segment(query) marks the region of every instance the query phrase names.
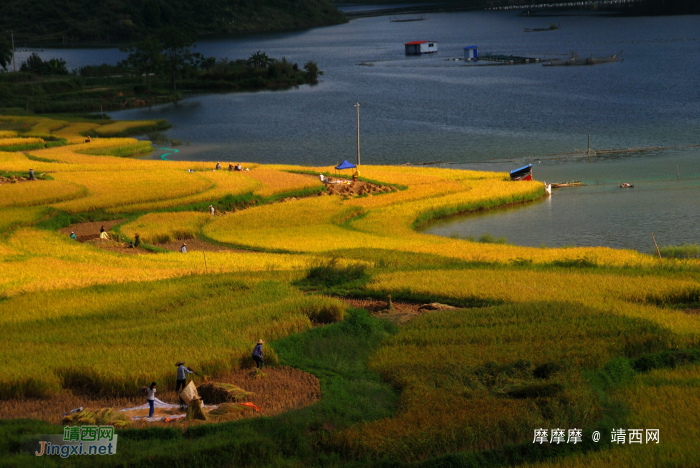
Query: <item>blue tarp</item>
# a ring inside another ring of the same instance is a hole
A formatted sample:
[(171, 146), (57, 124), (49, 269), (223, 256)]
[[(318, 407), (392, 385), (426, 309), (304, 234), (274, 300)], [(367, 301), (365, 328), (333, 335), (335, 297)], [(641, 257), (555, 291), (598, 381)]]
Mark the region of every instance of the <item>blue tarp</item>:
[(350, 163), (346, 160), (344, 160), (341, 164), (335, 167), (335, 169), (339, 170), (356, 168), (357, 166), (354, 165)]
[(528, 165), (512, 171), (510, 171), (511, 176), (512, 175), (522, 172), (530, 172), (528, 171), (532, 168), (532, 164), (528, 164)]

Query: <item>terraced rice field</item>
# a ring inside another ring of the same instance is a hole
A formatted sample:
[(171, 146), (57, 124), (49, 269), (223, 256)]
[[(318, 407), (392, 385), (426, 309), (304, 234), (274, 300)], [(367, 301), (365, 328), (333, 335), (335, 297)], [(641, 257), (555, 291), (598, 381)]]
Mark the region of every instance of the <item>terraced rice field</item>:
[[(416, 463), (505, 466), (689, 466), (696, 462), (697, 424), (693, 418), (682, 432), (678, 423), (700, 396), (696, 349), (700, 344), (700, 263), (696, 260), (659, 259), (635, 252), (605, 248), (532, 248), (435, 237), (415, 232), (417, 226), (452, 214), (523, 203), (545, 196), (541, 182), (510, 182), (505, 174), (444, 169), (376, 166), (361, 167), (362, 177), (396, 190), (359, 197), (328, 195), (316, 174), (332, 172), (332, 168), (247, 164), (248, 172), (214, 171), (214, 164), (125, 158), (146, 151), (149, 144), (117, 135), (153, 122), (106, 123), (26, 117), (0, 117), (0, 145), (28, 147), (17, 152), (0, 152), (0, 174), (20, 176), (32, 168), (43, 180), (0, 184), (0, 314), (4, 340), (0, 344), (0, 398), (11, 402), (85, 392), (93, 398), (134, 396), (140, 386), (155, 379), (165, 390), (173, 386), (172, 363), (180, 358), (211, 376), (223, 376), (249, 363), (250, 346), (260, 337), (271, 342), (269, 361), (291, 364), (317, 374), (323, 394), (319, 405), (263, 422), (203, 429), (186, 444), (162, 441), (142, 453), (128, 442), (121, 462), (138, 466), (174, 453), (186, 460), (192, 454), (237, 453), (243, 428), (252, 446), (267, 447), (245, 462), (262, 466), (287, 466), (386, 462), (395, 466)], [(418, 314), (399, 328), (350, 309), (342, 299), (385, 301), (388, 294), (403, 303), (442, 302), (457, 308)], [(590, 445), (592, 430), (612, 425), (661, 428), (661, 446)], [(541, 451), (531, 443), (534, 429), (581, 427), (588, 442), (579, 447)], [(71, 240), (67, 235), (73, 223), (113, 220), (106, 245)], [(213, 247), (185, 254), (158, 248), (185, 238)], [(125, 253), (137, 233), (146, 245)], [(85, 133), (98, 136), (85, 144)]]

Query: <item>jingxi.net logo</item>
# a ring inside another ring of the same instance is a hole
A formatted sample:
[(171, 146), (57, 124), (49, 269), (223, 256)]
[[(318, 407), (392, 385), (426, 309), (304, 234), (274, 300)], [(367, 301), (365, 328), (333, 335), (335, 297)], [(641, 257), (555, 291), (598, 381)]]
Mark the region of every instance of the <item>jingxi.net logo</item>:
[(115, 455), (117, 447), (117, 436), (114, 432), (114, 426), (65, 426), (63, 435), (57, 434), (49, 434), (29, 436), (22, 441), (22, 448), (25, 453), (31, 453), (36, 456), (59, 456), (63, 458), (82, 455)]

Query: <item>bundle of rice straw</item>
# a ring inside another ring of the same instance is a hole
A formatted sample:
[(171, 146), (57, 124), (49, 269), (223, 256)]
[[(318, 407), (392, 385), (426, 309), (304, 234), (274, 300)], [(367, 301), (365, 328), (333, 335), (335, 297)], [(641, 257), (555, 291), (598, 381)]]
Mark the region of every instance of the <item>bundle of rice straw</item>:
[(267, 378), (267, 374), (262, 371), (258, 369), (253, 369), (249, 375), (251, 379), (260, 379)]
[(225, 403), (220, 405), (215, 409), (209, 412), (210, 415), (217, 416), (222, 416), (228, 414), (235, 413), (239, 413), (243, 411), (244, 407), (239, 404), (233, 403)]
[(87, 410), (87, 409), (76, 413), (70, 414), (64, 417), (61, 422), (64, 425), (110, 425), (116, 428), (123, 428), (128, 426), (131, 424), (126, 415), (122, 413), (114, 411), (112, 408), (103, 408), (94, 412)]
[(205, 383), (197, 387), (198, 394), (209, 403), (213, 404), (217, 404), (229, 402), (235, 402), (243, 400), (252, 395), (252, 392), (248, 392), (234, 385), (226, 383)]
[(189, 407), (187, 411), (186, 418), (188, 420), (196, 419), (201, 420), (208, 420), (203, 410), (202, 403), (202, 399), (198, 398), (191, 400)]

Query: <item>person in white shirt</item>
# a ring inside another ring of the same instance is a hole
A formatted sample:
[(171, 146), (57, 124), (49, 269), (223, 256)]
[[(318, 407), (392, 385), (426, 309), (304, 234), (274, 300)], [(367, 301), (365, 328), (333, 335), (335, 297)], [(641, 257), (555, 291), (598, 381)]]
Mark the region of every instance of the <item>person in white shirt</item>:
[(152, 384), (148, 387), (146, 391), (147, 393), (147, 402), (149, 405), (149, 418), (153, 417), (154, 411), (154, 404), (156, 389), (156, 382), (152, 382)]
[(183, 253), (187, 253), (186, 243), (183, 243), (182, 247), (181, 245), (181, 252)]

